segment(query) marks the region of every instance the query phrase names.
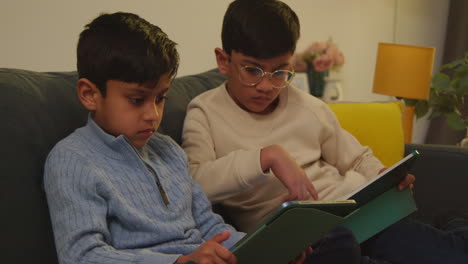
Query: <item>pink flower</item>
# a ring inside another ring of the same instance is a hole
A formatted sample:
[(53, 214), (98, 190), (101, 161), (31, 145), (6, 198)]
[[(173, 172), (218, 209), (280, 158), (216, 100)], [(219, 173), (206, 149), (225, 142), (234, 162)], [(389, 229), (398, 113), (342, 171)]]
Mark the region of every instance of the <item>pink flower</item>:
[(307, 71), (308, 65), (312, 64), (316, 71), (321, 72), (328, 70), (336, 69), (340, 66), (344, 64), (345, 60), (344, 55), (331, 40), (324, 42), (313, 42), (310, 46), (305, 49), (303, 53), (298, 53), (294, 54), (292, 62), (294, 66), (296, 71), (301, 72)]
[(333, 66), (333, 59), (330, 55), (326, 54), (316, 57), (313, 61), (313, 64), (315, 71), (320, 72), (322, 72), (331, 69)]
[(339, 66), (344, 64), (344, 62), (345, 62), (343, 53), (340, 51), (339, 50), (337, 54), (335, 54), (334, 64)]
[(334, 45), (330, 45), (325, 51), (324, 53), (328, 55), (333, 58), (335, 57), (336, 53), (338, 53), (339, 52), (336, 46)]
[(333, 60), (335, 66), (339, 66), (343, 64), (344, 62), (344, 57), (341, 51), (339, 51), (335, 44), (331, 43), (328, 49), (326, 50), (325, 54), (329, 55)]
[(304, 53), (309, 54), (317, 53), (319, 54), (324, 52), (327, 48), (327, 43), (325, 42), (313, 42), (304, 52)]

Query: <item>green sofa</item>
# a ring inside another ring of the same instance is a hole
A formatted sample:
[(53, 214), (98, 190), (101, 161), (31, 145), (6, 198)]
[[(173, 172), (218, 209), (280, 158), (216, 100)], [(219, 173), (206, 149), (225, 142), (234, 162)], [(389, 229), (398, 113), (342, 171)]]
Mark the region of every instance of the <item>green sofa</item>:
[[(3, 229), (0, 244), (2, 251), (2, 263), (45, 263), (52, 264), (57, 263), (52, 231), (44, 192), (42, 185), (43, 164), (49, 151), (60, 140), (85, 123), (87, 118), (87, 113), (76, 98), (75, 85), (77, 78), (76, 72), (36, 72), (17, 69), (0, 68), (0, 104), (2, 119), (1, 137), (5, 140), (1, 153), (0, 201), (1, 215), (0, 225)], [(420, 158), (412, 169), (418, 177), (415, 187), (415, 197), (420, 210), (413, 216), (430, 223), (434, 215), (445, 209), (453, 209), (468, 212), (468, 150), (450, 146), (422, 145), (406, 145), (406, 152), (416, 148), (421, 152)], [(181, 132), (187, 104), (195, 95), (217, 86), (225, 79), (215, 69), (200, 74), (176, 78), (170, 91), (160, 132), (167, 134), (180, 143)]]

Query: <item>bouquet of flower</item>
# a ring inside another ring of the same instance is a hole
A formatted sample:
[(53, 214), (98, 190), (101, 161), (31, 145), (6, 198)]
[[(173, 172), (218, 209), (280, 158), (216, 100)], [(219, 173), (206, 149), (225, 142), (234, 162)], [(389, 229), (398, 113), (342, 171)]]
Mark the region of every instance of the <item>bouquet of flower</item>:
[(310, 91), (314, 96), (321, 97), (323, 94), (325, 83), (325, 78), (328, 74), (330, 70), (338, 70), (344, 63), (344, 55), (330, 39), (325, 42), (315, 42), (313, 43), (301, 53), (298, 53), (293, 56), (293, 65), (296, 72), (306, 72), (308, 76), (309, 87)]
[(296, 71), (301, 72), (307, 72), (313, 65), (313, 69), (317, 72), (322, 72), (330, 70), (337, 70), (340, 66), (344, 64), (344, 56), (342, 52), (338, 49), (335, 43), (334, 44), (331, 39), (325, 42), (314, 42), (307, 48), (301, 53), (295, 54), (293, 58), (293, 63)]

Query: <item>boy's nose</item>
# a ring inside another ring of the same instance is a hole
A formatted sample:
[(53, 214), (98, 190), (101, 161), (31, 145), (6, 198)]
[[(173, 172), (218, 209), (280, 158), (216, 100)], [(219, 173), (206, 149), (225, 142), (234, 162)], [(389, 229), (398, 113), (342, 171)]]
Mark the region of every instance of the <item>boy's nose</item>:
[(256, 89), (263, 92), (268, 92), (274, 89), (272, 84), (271, 81), (270, 76), (267, 74), (265, 74), (265, 75), (260, 82), (256, 85)]
[(144, 116), (145, 120), (154, 121), (158, 121), (161, 117), (160, 109), (155, 105), (151, 105), (151, 106), (146, 107), (144, 114)]

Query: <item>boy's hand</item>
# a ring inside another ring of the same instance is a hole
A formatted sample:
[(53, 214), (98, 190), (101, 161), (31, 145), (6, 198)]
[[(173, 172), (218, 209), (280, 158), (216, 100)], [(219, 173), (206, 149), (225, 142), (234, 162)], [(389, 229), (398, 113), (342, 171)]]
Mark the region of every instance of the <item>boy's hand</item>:
[(225, 231), (214, 236), (208, 240), (198, 247), (195, 251), (190, 254), (181, 256), (177, 260), (177, 262), (184, 263), (190, 261), (192, 261), (198, 264), (212, 264), (210, 263), (222, 264), (226, 263), (229, 264), (233, 264), (237, 263), (237, 259), (234, 254), (220, 244), (221, 243), (226, 240), (230, 237), (230, 231)]
[(309, 247), (309, 248), (304, 251), (297, 257), (293, 260), (288, 263), (289, 264), (302, 264), (305, 260), (307, 256), (313, 252), (312, 248)]
[(316, 200), (319, 198), (317, 192), (303, 170), (283, 148), (277, 145), (272, 145), (262, 149), (260, 158), (261, 166), (263, 171), (272, 170), (274, 174), (283, 184), (288, 189), (289, 193), (285, 198), (284, 201), (300, 200), (307, 200), (311, 197)]
[[(407, 174), (403, 180), (399, 183), (398, 188), (400, 191), (404, 189), (409, 186), (411, 190), (412, 188), (413, 190), (413, 184), (415, 181), (415, 176), (411, 174)], [(387, 169), (388, 168), (382, 168), (379, 172), (379, 174)]]
[(413, 188), (413, 184), (415, 181), (415, 176), (411, 174), (407, 174), (405, 178), (399, 183), (398, 188), (400, 191), (404, 189), (409, 186), (411, 190)]

